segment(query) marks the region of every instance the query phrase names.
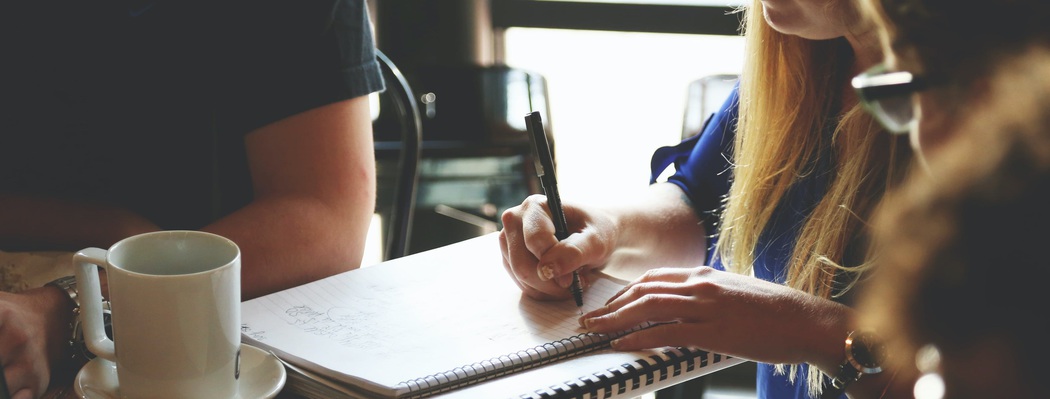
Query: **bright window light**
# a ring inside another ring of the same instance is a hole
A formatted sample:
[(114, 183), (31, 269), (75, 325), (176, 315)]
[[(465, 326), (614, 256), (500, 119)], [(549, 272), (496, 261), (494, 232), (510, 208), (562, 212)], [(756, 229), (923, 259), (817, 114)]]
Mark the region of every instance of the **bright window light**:
[[(554, 140), (560, 194), (566, 202), (601, 203), (610, 198), (625, 198), (642, 191), (648, 185), (650, 156), (659, 147), (680, 142), (688, 85), (703, 76), (740, 73), (743, 57), (743, 38), (738, 36), (716, 36), (519, 28), (506, 29), (505, 45), (507, 65), (542, 74), (547, 81), (551, 108), (549, 119)], [(681, 0), (680, 4), (706, 4), (702, 2)], [(651, 1), (670, 4), (671, 0)]]

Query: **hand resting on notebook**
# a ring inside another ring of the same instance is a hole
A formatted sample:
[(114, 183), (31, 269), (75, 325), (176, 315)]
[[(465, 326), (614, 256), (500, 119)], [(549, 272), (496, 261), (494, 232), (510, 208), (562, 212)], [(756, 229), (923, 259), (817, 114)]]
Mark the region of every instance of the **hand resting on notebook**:
[(807, 355), (825, 352), (814, 348), (829, 344), (842, 346), (838, 341), (814, 339), (823, 336), (811, 327), (831, 324), (830, 320), (845, 320), (851, 311), (848, 307), (831, 301), (822, 300), (786, 286), (738, 274), (720, 271), (709, 267), (699, 267), (690, 269), (668, 268), (653, 270), (626, 286), (609, 300), (606, 306), (588, 313), (580, 318), (581, 325), (593, 332), (612, 332), (645, 322), (669, 323), (634, 332), (612, 342), (613, 349), (632, 350), (670, 346), (687, 346), (761, 362), (790, 364), (805, 363), (821, 364), (830, 369), (836, 359), (822, 359)]

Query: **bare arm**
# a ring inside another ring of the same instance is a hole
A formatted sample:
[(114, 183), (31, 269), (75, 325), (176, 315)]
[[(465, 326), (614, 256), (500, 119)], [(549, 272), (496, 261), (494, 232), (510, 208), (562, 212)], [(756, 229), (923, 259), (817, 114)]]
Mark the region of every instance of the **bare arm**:
[[(244, 208), (204, 228), (233, 239), (242, 249), (242, 296), (246, 299), (359, 266), (375, 199), (374, 157), (367, 97), (360, 97), (305, 112), (263, 127), (249, 135), (247, 145), (255, 190), (255, 201)], [(0, 244), (6, 249), (19, 248), (78, 249), (88, 246), (106, 247), (127, 236), (157, 230), (155, 224), (127, 210), (48, 199), (0, 195)], [(50, 377), (49, 372), (61, 358), (71, 304), (57, 288), (44, 287), (21, 294), (0, 293), (0, 335), (13, 344), (25, 338), (27, 350), (0, 346), (6, 361), (19, 362), (17, 367), (5, 367), (5, 373), (15, 389), (30, 397), (40, 394)]]
[[(243, 267), (242, 291), (245, 299), (306, 282), (359, 266), (369, 223), (375, 206), (375, 167), (368, 99), (362, 96), (304, 112), (262, 127), (246, 136), (246, 145), (256, 198), (249, 205), (203, 228), (234, 240), (241, 247)], [(76, 250), (89, 246), (106, 247), (125, 237), (159, 229), (154, 223), (131, 211), (105, 206), (26, 196), (0, 195), (0, 248), (7, 250), (53, 249)]]
[(247, 299), (359, 267), (362, 258), (365, 239), (375, 204), (375, 161), (368, 98), (363, 96), (304, 112), (260, 128), (247, 136), (246, 145), (255, 193), (253, 201), (247, 206), (202, 229), (228, 237), (240, 246), (242, 253), (242, 297)]
[(157, 230), (157, 226), (143, 217), (127, 210), (101, 205), (80, 203), (48, 198), (4, 194), (0, 194), (0, 249), (9, 251), (26, 250), (64, 250), (75, 251), (89, 246), (106, 247), (126, 237), (137, 234)]
[(650, 186), (648, 193), (641, 202), (617, 207), (611, 211), (617, 216), (618, 243), (609, 258), (604, 272), (623, 278), (632, 279), (655, 267), (672, 267), (695, 266), (703, 263), (707, 252), (706, 243), (707, 231), (685, 194), (677, 185), (663, 183)]

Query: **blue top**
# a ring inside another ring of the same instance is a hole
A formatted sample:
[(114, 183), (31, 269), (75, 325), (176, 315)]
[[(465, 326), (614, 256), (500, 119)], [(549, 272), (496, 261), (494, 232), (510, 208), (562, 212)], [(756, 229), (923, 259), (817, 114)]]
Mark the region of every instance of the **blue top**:
[[(708, 232), (716, 232), (716, 223), (722, 209), (722, 201), (728, 193), (732, 168), (730, 163), (738, 116), (739, 95), (737, 86), (720, 109), (708, 119), (700, 133), (675, 146), (659, 148), (653, 155), (653, 183), (666, 166), (673, 163), (677, 172), (668, 179), (669, 183), (679, 186), (691, 201), (694, 208), (703, 218)], [(794, 184), (777, 207), (757, 244), (754, 272), (758, 278), (783, 284), (785, 280), (786, 267), (791, 255), (799, 229), (826, 190), (827, 178), (830, 167), (827, 162), (818, 162), (816, 170)], [(809, 398), (805, 381), (809, 365), (801, 364), (793, 385), (784, 374), (775, 374), (773, 365), (758, 363), (756, 390), (759, 398)], [(726, 269), (719, 259), (712, 263), (712, 251), (717, 235), (711, 234), (706, 244), (709, 249), (706, 264), (721, 270)]]

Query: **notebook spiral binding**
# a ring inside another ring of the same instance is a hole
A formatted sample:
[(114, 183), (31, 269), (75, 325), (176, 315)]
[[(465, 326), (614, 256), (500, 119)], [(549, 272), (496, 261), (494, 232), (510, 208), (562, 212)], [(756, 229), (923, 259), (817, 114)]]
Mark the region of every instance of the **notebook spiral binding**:
[(648, 359), (644, 358), (593, 374), (566, 381), (563, 383), (513, 397), (515, 399), (585, 399), (608, 398), (645, 386), (677, 376), (684, 372), (690, 372), (699, 367), (704, 367), (730, 357), (697, 349), (680, 347), (662, 349), (661, 355), (651, 355)]
[(629, 330), (612, 334), (584, 333), (550, 342), (534, 347), (456, 368), (446, 371), (402, 382), (397, 385), (407, 387), (411, 398), (419, 398), (473, 384), (508, 374), (561, 360), (569, 357), (610, 347), (610, 341), (632, 332), (651, 327), (648, 323)]

